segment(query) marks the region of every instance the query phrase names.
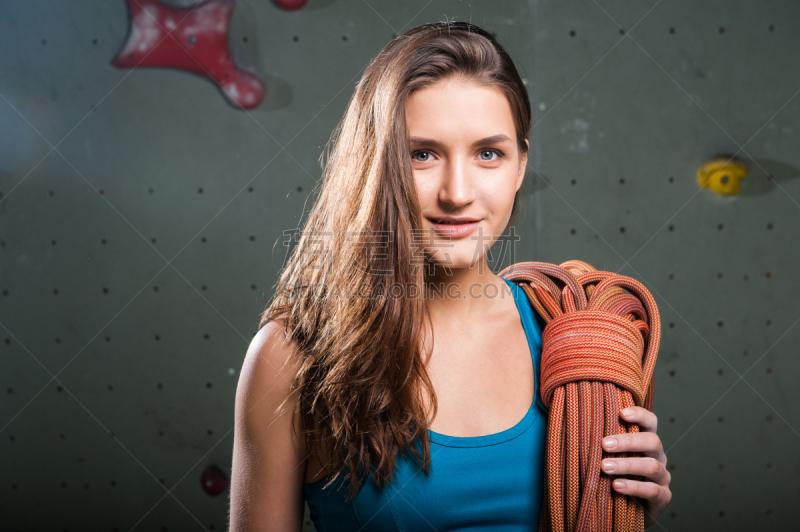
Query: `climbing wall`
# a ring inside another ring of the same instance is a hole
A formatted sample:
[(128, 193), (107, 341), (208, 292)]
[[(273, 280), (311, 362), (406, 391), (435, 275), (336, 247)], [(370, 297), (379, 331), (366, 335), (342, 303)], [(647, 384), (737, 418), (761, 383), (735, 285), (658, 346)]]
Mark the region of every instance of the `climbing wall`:
[[(286, 11), (265, 0), (237, 0), (227, 36), (232, 59), (242, 68), (256, 72), (267, 90), (261, 103), (253, 109), (236, 109), (209, 78), (167, 68), (116, 69), (110, 63), (126, 43), (130, 22), (125, 1), (0, 2), (0, 391), (0, 510), (4, 530), (227, 530), (228, 492), (212, 495), (216, 479), (230, 474), (234, 395), (242, 360), (284, 258), (288, 236), (310, 204), (320, 172), (318, 158), (367, 63), (392, 37), (417, 25), (446, 18), (471, 21), (496, 34), (512, 55), (529, 88), (534, 109), (531, 154), (516, 231), (521, 237), (495, 268), (523, 259), (559, 263), (573, 258), (640, 280), (657, 299), (664, 328), (656, 373), (655, 410), (672, 477), (673, 500), (652, 530), (778, 530), (791, 528), (793, 503), (800, 494), (800, 402), (797, 397), (800, 281), (793, 271), (798, 260), (800, 77), (793, 65), (800, 46), (800, 4), (794, 1), (686, 0), (390, 1), (312, 0), (298, 11)], [(739, 194), (725, 197), (697, 184), (696, 169), (721, 152), (744, 160), (750, 170)], [(179, 9), (193, 1), (166, 2)]]

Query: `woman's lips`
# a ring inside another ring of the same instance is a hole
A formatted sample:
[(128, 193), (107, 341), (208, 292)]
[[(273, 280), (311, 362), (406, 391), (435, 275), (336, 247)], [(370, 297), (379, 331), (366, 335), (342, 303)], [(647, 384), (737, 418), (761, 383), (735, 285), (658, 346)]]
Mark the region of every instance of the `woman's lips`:
[(477, 228), (479, 221), (475, 221), (464, 223), (443, 223), (428, 219), (434, 229), (437, 233), (451, 237), (463, 237), (469, 235)]

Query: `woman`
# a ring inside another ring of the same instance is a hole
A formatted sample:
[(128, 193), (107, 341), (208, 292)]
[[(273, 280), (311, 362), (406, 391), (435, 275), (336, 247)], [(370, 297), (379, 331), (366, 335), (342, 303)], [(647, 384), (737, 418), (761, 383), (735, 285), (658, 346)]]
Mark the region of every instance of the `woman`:
[[(332, 138), (319, 195), (245, 359), (237, 392), (231, 499), (231, 530), (300, 530), (306, 499), (318, 530), (537, 530), (542, 511), (546, 413), (537, 395), (542, 323), (518, 286), (494, 274), (487, 266), (487, 252), (515, 214), (527, 161), (531, 111), (526, 89), (507, 53), (487, 32), (467, 23), (434, 23), (415, 28), (391, 41), (366, 70)], [(644, 498), (648, 527), (670, 500), (668, 472), (653, 413), (637, 406), (624, 420), (638, 423), (644, 432), (622, 435), (609, 452), (642, 451), (642, 458), (617, 458), (614, 475), (644, 475), (648, 481), (628, 481), (617, 491)]]

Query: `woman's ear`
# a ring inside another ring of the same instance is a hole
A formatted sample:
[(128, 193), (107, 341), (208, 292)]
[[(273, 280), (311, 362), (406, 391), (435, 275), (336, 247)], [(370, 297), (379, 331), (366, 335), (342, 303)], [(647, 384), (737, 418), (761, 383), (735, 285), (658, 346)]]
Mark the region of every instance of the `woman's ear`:
[(529, 150), (529, 143), (528, 139), (525, 139), (526, 146), (528, 146), (528, 148), (525, 152), (520, 154), (519, 172), (516, 187), (517, 192), (519, 190), (523, 182), (526, 169), (527, 161)]

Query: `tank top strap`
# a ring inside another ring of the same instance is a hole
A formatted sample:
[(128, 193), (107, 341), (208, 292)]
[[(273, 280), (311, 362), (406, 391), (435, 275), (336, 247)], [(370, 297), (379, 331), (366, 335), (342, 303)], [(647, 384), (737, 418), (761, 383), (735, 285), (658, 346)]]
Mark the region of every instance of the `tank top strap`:
[(545, 325), (544, 319), (535, 311), (523, 289), (515, 282), (505, 278), (502, 279), (510, 286), (521, 320), (529, 342), (530, 350), (533, 356), (535, 398), (535, 403), (542, 413), (546, 415), (547, 410), (541, 399), (540, 388), (540, 375), (542, 344), (542, 332)]

